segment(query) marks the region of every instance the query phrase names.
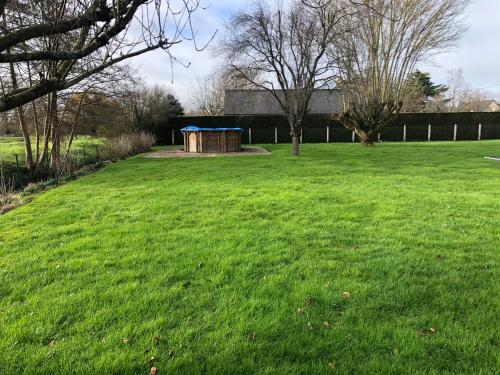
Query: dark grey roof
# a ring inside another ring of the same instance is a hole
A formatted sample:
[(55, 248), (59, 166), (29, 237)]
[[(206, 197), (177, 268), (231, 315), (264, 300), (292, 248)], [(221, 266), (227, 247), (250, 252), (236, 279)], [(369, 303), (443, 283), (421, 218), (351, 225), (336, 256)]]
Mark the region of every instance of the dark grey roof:
[[(225, 94), (224, 115), (261, 115), (284, 114), (276, 98), (269, 92), (265, 90), (226, 90)], [(342, 107), (342, 91), (334, 89), (319, 89), (314, 91), (310, 104), (310, 113), (315, 114), (320, 114), (335, 113), (339, 112)]]

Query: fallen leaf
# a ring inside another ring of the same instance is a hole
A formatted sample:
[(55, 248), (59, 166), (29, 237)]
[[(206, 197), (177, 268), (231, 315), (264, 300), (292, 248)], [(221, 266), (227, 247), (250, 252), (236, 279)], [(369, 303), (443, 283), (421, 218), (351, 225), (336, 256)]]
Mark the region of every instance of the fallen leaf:
[(54, 346), (56, 344), (56, 340), (50, 339), (52, 340), (49, 340), (47, 345), (50, 347)]
[(334, 363), (332, 362), (330, 362), (329, 361), (328, 366), (330, 369), (334, 369), (335, 367)]
[(157, 369), (156, 367), (152, 367), (150, 370), (149, 375), (156, 375), (157, 373)]
[(250, 341), (254, 341), (256, 337), (256, 333), (255, 332), (251, 332), (253, 333), (250, 333), (248, 337)]
[(128, 344), (129, 343), (129, 339), (125, 338), (122, 338), (121, 340), (123, 344)]
[(323, 324), (323, 325), (325, 328), (329, 328), (330, 325), (328, 321), (325, 321)]
[(436, 329), (432, 327), (428, 328), (422, 328), (418, 329), (417, 334), (420, 336), (434, 335), (436, 333)]
[(351, 296), (352, 295), (348, 292), (346, 291), (342, 293), (342, 298), (345, 300), (349, 299)]

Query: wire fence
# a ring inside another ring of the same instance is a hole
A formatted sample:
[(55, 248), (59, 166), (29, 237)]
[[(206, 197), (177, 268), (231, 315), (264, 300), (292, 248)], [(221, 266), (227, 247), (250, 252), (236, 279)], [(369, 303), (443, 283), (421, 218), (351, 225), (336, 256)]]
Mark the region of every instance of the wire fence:
[(103, 150), (103, 146), (96, 144), (87, 144), (77, 146), (67, 154), (63, 154), (60, 159), (59, 165), (55, 167), (51, 167), (50, 162), (50, 157), (44, 158), (44, 161), (37, 163), (37, 168), (28, 169), (25, 164), (25, 155), (20, 152), (2, 152), (0, 149), (0, 179), (7, 181), (13, 180), (16, 187), (21, 187), (30, 182), (51, 178), (59, 178), (66, 174), (70, 175), (80, 168), (102, 162)]

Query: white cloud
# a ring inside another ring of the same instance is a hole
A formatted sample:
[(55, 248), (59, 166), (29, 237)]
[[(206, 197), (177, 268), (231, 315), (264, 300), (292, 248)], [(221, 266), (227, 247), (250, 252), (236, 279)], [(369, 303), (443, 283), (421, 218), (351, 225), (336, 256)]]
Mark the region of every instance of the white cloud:
[[(469, 9), (468, 23), (470, 27), (456, 50), (437, 56), (432, 64), (420, 66), (421, 70), (430, 71), (433, 81), (437, 83), (445, 83), (447, 76), (447, 71), (461, 68), (466, 79), (473, 88), (483, 88), (488, 87), (490, 91), (500, 93), (500, 87), (490, 87), (500, 84), (500, 0), (476, 0)], [(157, 51), (134, 59), (133, 64), (137, 66), (140, 74), (144, 77), (149, 84), (163, 84), (171, 88), (180, 98), (184, 105), (189, 105), (191, 98), (190, 92), (197, 78), (214, 70), (222, 61), (215, 56), (208, 50), (197, 52), (192, 42), (184, 41), (172, 49), (173, 55), (185, 64), (190, 64), (189, 68), (185, 68), (180, 64), (174, 64), (172, 85), (172, 72), (168, 56), (163, 52)], [(235, 12), (251, 2), (250, 0), (205, 0), (206, 9), (199, 11), (194, 20), (193, 24), (197, 33), (197, 44), (202, 44), (208, 40), (215, 31), (223, 32), (225, 21)]]
[(469, 9), (468, 23), (470, 27), (459, 44), (455, 51), (439, 55), (434, 59), (435, 65), (423, 66), (422, 69), (430, 72), (434, 81), (438, 83), (446, 82), (447, 72), (451, 70), (462, 69), (465, 78), (472, 88), (478, 89), (485, 88), (494, 93), (500, 93), (500, 0), (476, 0)]

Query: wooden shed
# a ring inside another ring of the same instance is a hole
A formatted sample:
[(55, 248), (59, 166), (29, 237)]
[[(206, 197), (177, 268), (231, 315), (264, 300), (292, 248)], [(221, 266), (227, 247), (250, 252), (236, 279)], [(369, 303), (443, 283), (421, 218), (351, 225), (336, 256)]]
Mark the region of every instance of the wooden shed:
[(244, 129), (238, 128), (202, 128), (191, 125), (181, 129), (184, 139), (184, 151), (194, 153), (216, 153), (237, 152), (241, 152), (241, 135)]

